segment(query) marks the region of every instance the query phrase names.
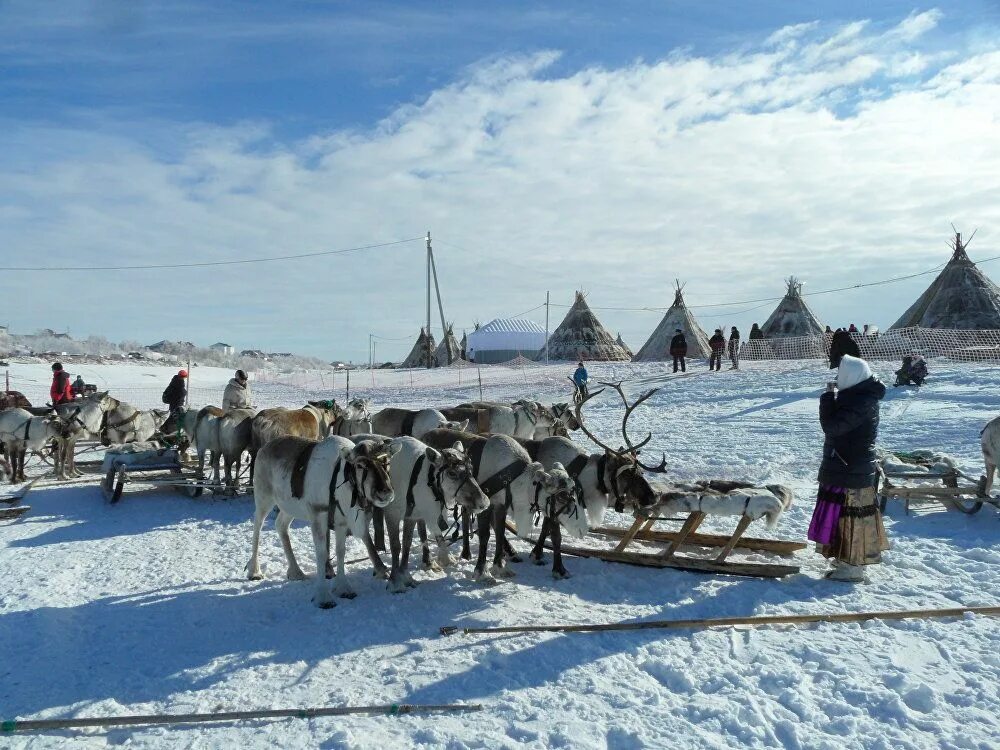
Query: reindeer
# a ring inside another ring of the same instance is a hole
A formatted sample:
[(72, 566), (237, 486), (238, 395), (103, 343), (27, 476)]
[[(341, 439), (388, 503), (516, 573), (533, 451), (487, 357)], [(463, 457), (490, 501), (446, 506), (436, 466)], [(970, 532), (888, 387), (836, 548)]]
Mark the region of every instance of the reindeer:
[(342, 415), (335, 419), (331, 427), (331, 434), (347, 437), (359, 434), (369, 434), (373, 432), (372, 417), (370, 411), (371, 401), (367, 399), (355, 398), (349, 402)]
[(985, 465), (985, 475), (981, 483), (981, 488), (983, 496), (989, 496), (992, 490), (994, 479), (1000, 460), (1000, 417), (996, 417), (985, 426), (981, 433), (981, 444)]
[(225, 480), (226, 486), (235, 492), (239, 487), (239, 477), (241, 461), (244, 452), (249, 450), (252, 440), (252, 421), (256, 411), (252, 409), (229, 409), (218, 421), (218, 444), (222, 454)]
[[(395, 492), (394, 500), (382, 510), (388, 530), (392, 560), (388, 588), (396, 594), (416, 585), (407, 571), (414, 524), (419, 522), (426, 538), (427, 529), (438, 545), (438, 564), (444, 568), (451, 562), (445, 532), (448, 527), (447, 518), (457, 507), (477, 515), (490, 507), (490, 503), (475, 479), (472, 463), (460, 442), (439, 451), (412, 437), (405, 436), (392, 439), (392, 445), (399, 448), (391, 463), (390, 475)], [(375, 552), (374, 543), (369, 539), (366, 544), (377, 574), (384, 574), (384, 565)], [(402, 538), (400, 542), (400, 526), (402, 522)]]
[[(630, 405), (619, 383), (600, 383), (614, 389), (622, 399), (625, 411), (621, 426), (621, 433), (627, 447), (616, 450), (597, 439), (586, 427), (581, 413), (585, 403), (601, 393), (603, 389), (594, 392), (576, 402), (574, 410), (575, 421), (589, 439), (602, 449), (603, 453), (589, 454), (565, 437), (552, 437), (539, 441), (519, 441), (533, 459), (547, 467), (562, 464), (580, 489), (591, 527), (600, 525), (613, 496), (615, 510), (621, 512), (628, 506), (641, 513), (650, 511), (658, 506), (661, 500), (659, 492), (653, 488), (644, 472), (663, 475), (666, 471), (665, 455), (657, 466), (643, 464), (639, 458), (640, 450), (653, 439), (651, 433), (637, 444), (633, 443), (628, 433), (627, 424), (629, 418), (636, 408), (656, 393), (657, 389), (651, 389)], [(562, 565), (559, 547), (560, 541), (551, 523), (545, 520), (530, 556), (537, 565), (544, 565), (544, 542), (551, 532), (553, 541), (554, 571), (567, 578), (569, 574)]]
[[(490, 434), (497, 434), (527, 439), (533, 437), (536, 429), (543, 417), (535, 402), (519, 401), (510, 406), (481, 402), (484, 406), (468, 407), (459, 407), (440, 410), (445, 418), (451, 421), (461, 421), (466, 420), (479, 431)], [(485, 425), (479, 423), (482, 414), (485, 418)]]
[(56, 466), (62, 468), (61, 474), (57, 469), (57, 475), (66, 480), (74, 476), (82, 476), (82, 472), (77, 471), (75, 465), (75, 447), (78, 440), (89, 435), (99, 434), (106, 415), (119, 402), (111, 397), (105, 392), (99, 392), (75, 401), (58, 404), (53, 409), (64, 425), (63, 439), (57, 442)]
[(309, 401), (305, 407), (295, 410), (283, 408), (275, 408), (262, 410), (253, 417), (251, 430), (252, 436), (250, 450), (251, 455), (250, 480), (252, 484), (255, 470), (255, 458), (259, 450), (270, 440), (285, 436), (295, 436), (318, 440), (326, 437), (337, 418), (343, 414), (343, 410), (332, 400), (326, 401)]
[[(478, 515), (479, 552), (474, 574), (476, 580), (499, 577), (513, 577), (513, 572), (505, 566), (505, 556), (510, 547), (506, 539), (506, 516), (510, 509), (520, 537), (530, 538), (534, 514), (540, 515), (552, 524), (561, 524), (573, 536), (582, 538), (588, 529), (582, 502), (575, 485), (561, 465), (554, 465), (548, 473), (540, 462), (532, 462), (527, 452), (511, 436), (495, 435), (487, 437), (446, 429), (438, 429), (424, 434), (424, 443), (441, 450), (460, 442), (470, 456), (480, 488), (491, 500), (491, 507)], [(491, 526), (496, 537), (493, 565), (488, 576), (485, 568)]]
[[(10, 408), (0, 412), (0, 441), (11, 462), (8, 473), (11, 485), (26, 480), (24, 469), (27, 452), (41, 450), (53, 442), (60, 443), (66, 434), (66, 425), (56, 415), (35, 416), (29, 411), (19, 408)], [(60, 462), (64, 455), (57, 448), (55, 474), (64, 479), (64, 467)]]
[(574, 431), (580, 429), (570, 404), (564, 403), (554, 403), (548, 406), (536, 401), (532, 402), (522, 399), (508, 405), (496, 402), (479, 401), (463, 403), (456, 408), (467, 409), (487, 409), (499, 406), (514, 409), (522, 405), (532, 405), (537, 413), (537, 418), (532, 435), (525, 437), (538, 440), (557, 435), (568, 436), (569, 431)]
[(333, 435), (320, 441), (287, 435), (267, 442), (257, 454), (258, 465), (254, 483), (255, 510), (251, 557), (247, 567), (250, 580), (262, 579), (259, 563), (259, 538), (264, 519), (276, 505), (279, 509), (276, 525), (288, 565), (287, 577), (292, 581), (305, 578), (294, 556), (288, 532), (291, 521), (296, 518), (309, 521), (312, 532), (317, 570), (314, 603), (323, 609), (335, 606), (325, 574), (329, 567), (329, 530), (333, 527), (336, 538), (337, 567), (335, 589), (341, 598), (355, 598), (347, 581), (344, 566), (346, 538), (349, 529), (358, 539), (366, 539), (370, 514), (373, 508), (383, 508), (393, 501), (394, 493), (388, 470), (390, 458), (395, 449), (387, 442), (361, 441), (356, 445), (345, 438)]
[(392, 437), (409, 436), (419, 439), (426, 433), (433, 429), (442, 428), (454, 429), (463, 431), (468, 429), (469, 421), (449, 421), (440, 411), (433, 409), (412, 410), (396, 408), (384, 408), (372, 417), (372, 432)]
[(115, 445), (136, 442), (144, 442), (149, 440), (158, 433), (168, 417), (168, 411), (155, 409), (148, 411), (141, 411), (126, 402), (111, 398), (112, 408), (106, 413), (104, 421), (101, 427), (100, 438), (105, 445)]

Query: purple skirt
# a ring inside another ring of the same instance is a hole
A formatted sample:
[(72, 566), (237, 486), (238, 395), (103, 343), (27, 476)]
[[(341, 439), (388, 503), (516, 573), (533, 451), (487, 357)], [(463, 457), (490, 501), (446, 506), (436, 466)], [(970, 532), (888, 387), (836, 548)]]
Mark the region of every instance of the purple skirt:
[(808, 530), (808, 539), (822, 545), (832, 545), (838, 536), (838, 524), (848, 491), (844, 488), (822, 485), (819, 490), (816, 504)]

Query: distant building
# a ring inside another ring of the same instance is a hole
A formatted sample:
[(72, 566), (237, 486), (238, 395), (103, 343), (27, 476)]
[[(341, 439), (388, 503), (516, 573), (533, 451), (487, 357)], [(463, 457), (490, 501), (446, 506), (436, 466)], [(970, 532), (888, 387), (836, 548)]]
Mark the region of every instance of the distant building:
[(266, 354), (260, 350), (256, 350), (249, 349), (240, 351), (240, 356), (244, 357), (264, 359), (268, 358)]
[(45, 328), (38, 331), (36, 335), (41, 336), (51, 337), (59, 339), (71, 339), (71, 336), (67, 333), (59, 333), (49, 328)]
[(265, 357), (276, 358), (289, 358), (295, 355), (291, 353), (287, 352), (274, 352), (270, 353), (266, 353)]
[(226, 355), (232, 355), (234, 352), (234, 347), (226, 343), (222, 342), (216, 342), (208, 348), (212, 350), (220, 353)]

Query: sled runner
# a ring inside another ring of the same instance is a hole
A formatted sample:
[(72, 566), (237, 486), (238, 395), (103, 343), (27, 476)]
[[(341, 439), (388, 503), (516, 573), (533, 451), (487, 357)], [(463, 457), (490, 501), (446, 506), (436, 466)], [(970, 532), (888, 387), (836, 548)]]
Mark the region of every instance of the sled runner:
[(880, 508), (884, 513), (889, 499), (902, 499), (907, 516), (913, 503), (940, 503), (947, 509), (971, 515), (979, 512), (985, 502), (1000, 508), (1000, 498), (988, 496), (984, 490), (984, 480), (977, 481), (960, 471), (949, 457), (926, 450), (920, 450), (907, 453), (885, 454), (879, 462), (880, 480), (877, 497)]
[[(103, 478), (100, 485), (106, 500), (113, 504), (119, 502), (127, 484), (135, 483), (148, 487), (161, 487), (170, 488), (194, 498), (200, 497), (205, 490), (219, 494), (229, 494), (233, 491), (221, 482), (213, 482), (185, 469), (178, 451), (171, 448), (141, 449), (142, 444), (130, 444), (107, 452), (102, 466)], [(241, 487), (240, 492), (253, 492), (251, 487)]]

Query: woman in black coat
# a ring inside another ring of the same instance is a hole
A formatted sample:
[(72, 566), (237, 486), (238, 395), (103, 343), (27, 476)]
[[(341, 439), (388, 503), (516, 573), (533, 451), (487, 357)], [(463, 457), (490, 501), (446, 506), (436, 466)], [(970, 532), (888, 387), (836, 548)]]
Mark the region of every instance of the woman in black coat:
[(833, 580), (864, 581), (864, 566), (881, 563), (881, 553), (889, 547), (876, 499), (877, 463), (875, 445), (879, 424), (879, 403), (886, 391), (884, 384), (874, 375), (864, 360), (842, 352), (846, 345), (835, 336), (831, 352), (831, 365), (838, 368), (837, 381), (830, 383), (820, 400), (819, 415), (825, 438), (822, 461), (819, 473), (819, 492), (807, 538), (816, 542), (823, 556), (833, 559), (833, 568), (826, 576)]

